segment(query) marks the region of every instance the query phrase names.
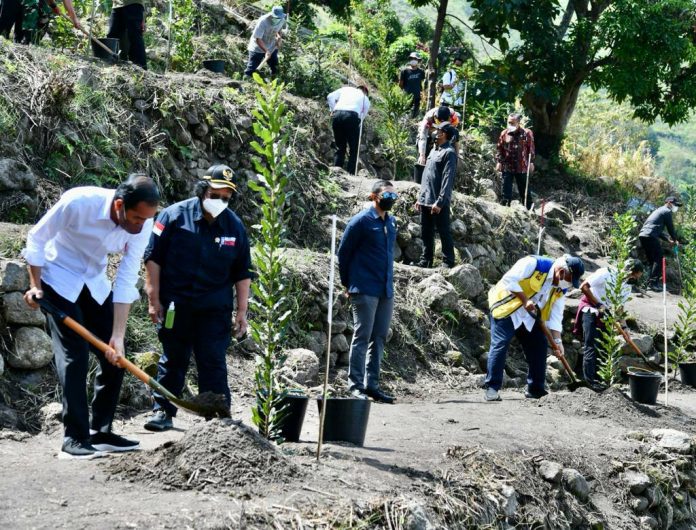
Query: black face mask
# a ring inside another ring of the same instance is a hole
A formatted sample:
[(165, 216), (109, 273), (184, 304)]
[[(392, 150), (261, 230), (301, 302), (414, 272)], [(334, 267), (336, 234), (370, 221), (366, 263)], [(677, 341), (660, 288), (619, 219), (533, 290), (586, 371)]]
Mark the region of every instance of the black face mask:
[(627, 284), (632, 285), (634, 285), (638, 283), (638, 280), (635, 278), (628, 278), (627, 280)]
[(396, 201), (396, 199), (388, 198), (380, 198), (378, 204), (380, 208), (384, 211), (388, 211), (391, 210)]

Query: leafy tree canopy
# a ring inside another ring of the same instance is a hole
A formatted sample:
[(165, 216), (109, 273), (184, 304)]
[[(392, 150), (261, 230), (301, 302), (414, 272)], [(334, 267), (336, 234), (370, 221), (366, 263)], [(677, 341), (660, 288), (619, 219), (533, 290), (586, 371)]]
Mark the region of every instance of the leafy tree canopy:
[[(669, 124), (677, 123), (687, 118), (689, 110), (696, 106), (696, 51), (694, 31), (696, 8), (693, 0), (525, 0), (472, 0), (474, 29), (477, 33), (496, 43), (503, 55), (488, 65), (490, 90), (495, 90), (498, 98), (510, 100), (520, 97), (532, 116), (537, 133), (548, 152), (557, 149), (575, 105), (580, 87), (586, 83), (596, 90), (603, 88), (613, 100), (630, 102), (639, 118), (650, 121), (660, 117)], [(511, 35), (519, 36), (516, 44), (511, 43)]]

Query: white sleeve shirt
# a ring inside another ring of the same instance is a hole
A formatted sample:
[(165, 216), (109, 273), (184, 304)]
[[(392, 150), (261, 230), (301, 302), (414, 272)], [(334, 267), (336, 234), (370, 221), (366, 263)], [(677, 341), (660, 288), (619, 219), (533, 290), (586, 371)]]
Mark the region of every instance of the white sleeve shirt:
[(64, 298), (72, 302), (77, 300), (85, 285), (97, 303), (103, 304), (112, 288), (106, 273), (109, 253), (121, 253), (122, 257), (113, 285), (113, 303), (131, 303), (139, 298), (136, 286), (144, 252), (152, 232), (153, 220), (148, 218), (139, 234), (130, 234), (112, 221), (110, 214), (115, 191), (96, 187), (79, 187), (66, 191), (58, 201), (29, 232), (23, 256), (30, 265), (42, 267), (42, 280)]
[[(587, 278), (587, 281), (593, 294), (601, 304), (608, 305), (607, 288), (611, 289), (615, 283), (617, 274), (615, 269), (611, 269), (604, 267), (599, 269)], [(626, 303), (630, 297), (632, 290), (630, 285), (625, 284), (622, 289), (622, 303)], [(593, 313), (598, 313), (598, 309), (591, 307), (585, 307), (583, 312), (589, 311)]]
[[(501, 282), (502, 287), (507, 290), (513, 292), (519, 292), (524, 291), (520, 285), (520, 281), (531, 277), (536, 268), (536, 260), (533, 256), (528, 256), (517, 261), (509, 271), (502, 277)], [(547, 322), (546, 323), (548, 328), (555, 331), (562, 332), (562, 320), (565, 303), (565, 296), (562, 296), (553, 306)], [(530, 298), (538, 307), (543, 308), (548, 300), (553, 290), (553, 275), (554, 269), (552, 267), (540, 291)], [(528, 313), (524, 307), (520, 307), (510, 315), (515, 329), (517, 329), (523, 324), (528, 331), (531, 331), (535, 323), (535, 319)]]
[(331, 93), (327, 96), (327, 101), (331, 112), (338, 111), (349, 111), (356, 112), (361, 120), (365, 118), (370, 108), (370, 103), (369, 99), (361, 89), (352, 87), (343, 87)]

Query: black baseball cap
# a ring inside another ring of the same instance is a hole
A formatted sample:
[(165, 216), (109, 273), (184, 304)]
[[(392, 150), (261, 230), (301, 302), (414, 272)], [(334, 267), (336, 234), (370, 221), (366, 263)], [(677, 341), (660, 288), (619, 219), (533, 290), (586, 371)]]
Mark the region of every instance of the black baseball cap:
[(228, 188), (234, 190), (238, 187), (233, 183), (234, 173), (232, 169), (226, 165), (221, 164), (210, 167), (202, 179), (208, 181), (211, 188), (217, 189)]
[(566, 263), (572, 275), (572, 283), (575, 288), (579, 288), (581, 279), (585, 272), (585, 267), (583, 261), (579, 257), (571, 256), (566, 256)]
[(449, 107), (443, 105), (443, 106), (438, 107), (436, 118), (441, 122), (445, 122), (450, 120), (451, 116), (451, 112)]

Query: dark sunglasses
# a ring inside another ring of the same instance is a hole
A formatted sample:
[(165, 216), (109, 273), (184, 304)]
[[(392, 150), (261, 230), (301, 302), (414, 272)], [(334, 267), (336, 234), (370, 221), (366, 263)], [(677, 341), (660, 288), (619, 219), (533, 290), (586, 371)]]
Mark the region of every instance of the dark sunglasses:
[(229, 203), (230, 198), (225, 196), (226, 197), (221, 196), (220, 194), (211, 192), (209, 196), (209, 198), (216, 200), (218, 199), (225, 203)]
[(381, 194), (381, 198), (386, 199), (391, 199), (395, 200), (398, 199), (398, 193), (394, 192), (382, 192)]

